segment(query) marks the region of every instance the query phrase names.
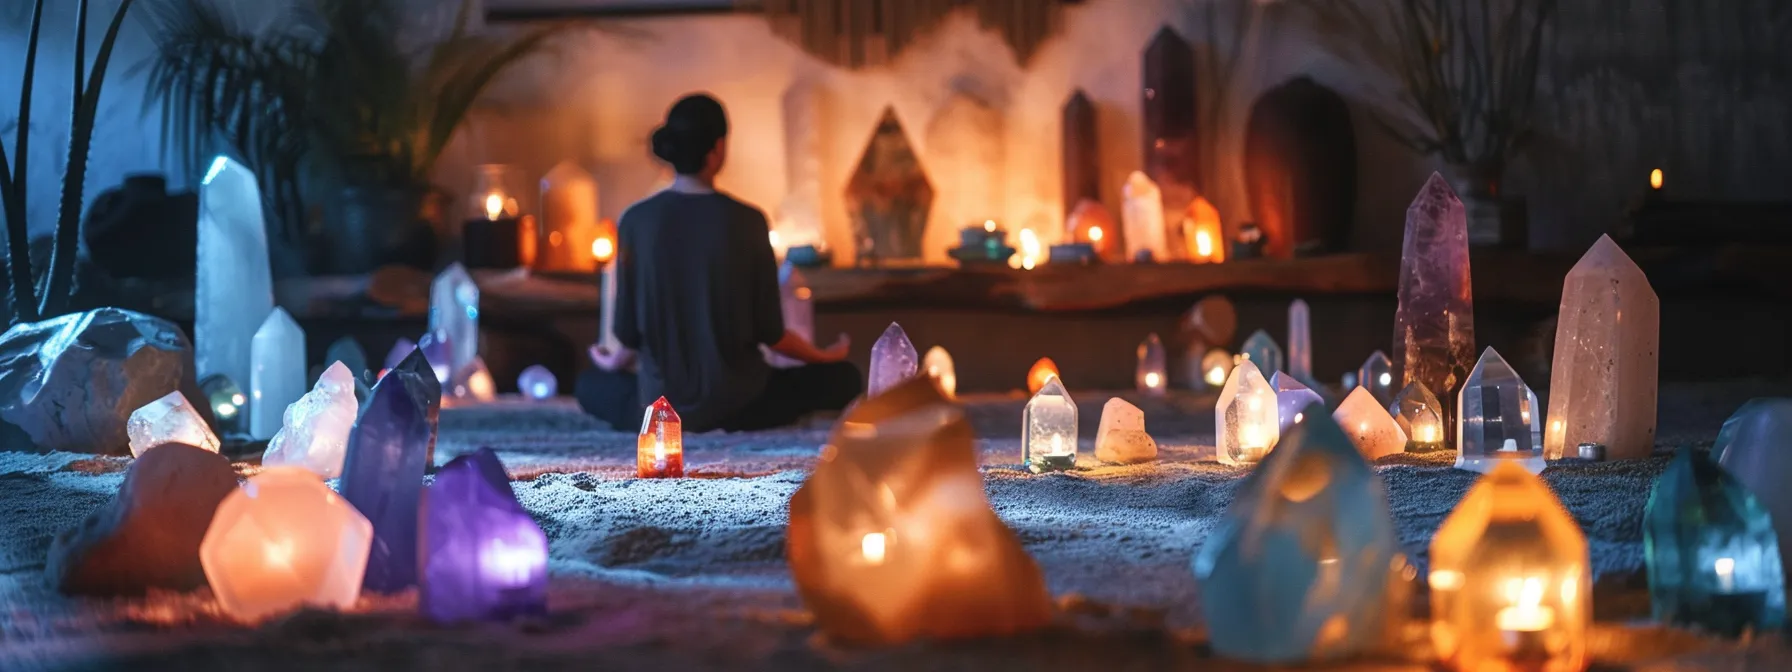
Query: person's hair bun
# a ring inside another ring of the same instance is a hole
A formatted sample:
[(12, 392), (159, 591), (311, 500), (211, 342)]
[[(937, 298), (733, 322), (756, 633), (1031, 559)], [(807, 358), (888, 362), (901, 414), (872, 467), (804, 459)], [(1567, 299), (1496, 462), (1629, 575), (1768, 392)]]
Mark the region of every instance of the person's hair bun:
[(676, 132), (667, 126), (660, 126), (650, 136), (651, 149), (655, 156), (669, 163), (676, 163), (679, 156), (679, 144)]
[(719, 102), (706, 94), (694, 94), (682, 98), (669, 109), (665, 124), (652, 133), (649, 140), (654, 155), (670, 164), (679, 174), (694, 174), (703, 170), (710, 154), (727, 134), (728, 125), (725, 113)]

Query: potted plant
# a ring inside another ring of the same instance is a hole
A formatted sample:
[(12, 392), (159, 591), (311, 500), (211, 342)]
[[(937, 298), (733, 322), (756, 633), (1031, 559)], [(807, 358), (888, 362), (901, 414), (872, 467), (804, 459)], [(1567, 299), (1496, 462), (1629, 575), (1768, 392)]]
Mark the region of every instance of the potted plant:
[(407, 45), (404, 0), (292, 0), (284, 18), (268, 28), (252, 29), (235, 9), (227, 16), (213, 0), (165, 0), (155, 19), (159, 53), (152, 64), (150, 87), (164, 115), (167, 138), (180, 147), (192, 167), (221, 148), (242, 158), (260, 177), (277, 227), (271, 236), (297, 248), (306, 244), (304, 222), (312, 209), (325, 212), (311, 269), (323, 273), (362, 273), (389, 262), (429, 268), (434, 262), (434, 230), (423, 216), (434, 192), (429, 180), (433, 166), (478, 97), (506, 68), (542, 50), (562, 25), (539, 27), (501, 38), (470, 30), (474, 1), (463, 0), (448, 34), (427, 37), (418, 46)]
[(1507, 195), (1503, 188), (1506, 167), (1531, 137), (1541, 48), (1546, 27), (1558, 4), (1551, 0), (1293, 0), (1315, 14), (1323, 35), (1342, 44), (1345, 56), (1393, 75), (1398, 87), (1375, 120), (1394, 137), (1417, 152), (1442, 158), (1468, 212), (1470, 243), (1480, 245), (1525, 245), (1523, 202)]

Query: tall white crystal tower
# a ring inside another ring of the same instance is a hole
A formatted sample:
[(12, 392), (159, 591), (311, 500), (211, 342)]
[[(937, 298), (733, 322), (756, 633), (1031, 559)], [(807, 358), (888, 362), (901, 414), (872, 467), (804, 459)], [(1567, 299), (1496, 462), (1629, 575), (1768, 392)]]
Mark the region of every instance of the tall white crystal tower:
[(462, 265), (455, 262), (439, 274), (432, 283), (429, 316), (430, 331), (446, 334), (449, 348), (449, 379), (452, 386), (461, 386), (472, 371), (473, 360), (478, 356), (479, 330), (478, 324), (480, 290)]
[(250, 434), (257, 439), (270, 439), (282, 428), (285, 409), (306, 393), (305, 337), (303, 331), (285, 310), (275, 307), (252, 337), (251, 353), (253, 364), (249, 376), (250, 416)]
[(1312, 349), (1310, 323), (1310, 310), (1307, 302), (1301, 299), (1294, 299), (1288, 309), (1287, 371), (1296, 379), (1302, 381), (1314, 380), (1312, 372)]
[[(222, 155), (216, 158), (200, 184), (200, 205), (197, 226), (197, 264), (194, 341), (196, 373), (199, 379), (221, 373), (240, 386), (249, 385), (251, 373), (251, 342), (262, 322), (274, 305), (265, 226), (258, 184), (251, 170)], [(281, 420), (277, 411), (272, 424), (277, 429)]]

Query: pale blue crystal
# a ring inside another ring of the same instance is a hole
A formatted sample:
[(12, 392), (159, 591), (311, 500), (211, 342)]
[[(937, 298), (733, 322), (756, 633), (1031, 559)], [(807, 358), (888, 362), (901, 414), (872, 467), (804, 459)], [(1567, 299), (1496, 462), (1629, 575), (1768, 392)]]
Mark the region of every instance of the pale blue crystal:
[(1396, 551), (1396, 538), (1383, 484), (1321, 405), (1306, 408), (1307, 418), (1293, 427), (1239, 487), (1227, 512), (1194, 557), (1193, 569), (1199, 584), (1200, 604), (1216, 654), (1263, 665), (1341, 659), (1368, 649), (1385, 630), (1387, 585)]
[(1725, 470), (1752, 491), (1771, 516), (1781, 544), (1780, 558), (1792, 557), (1792, 549), (1787, 545), (1792, 539), (1792, 485), (1788, 485), (1787, 475), (1792, 473), (1792, 398), (1757, 398), (1749, 401), (1724, 422), (1712, 450)]
[(1743, 485), (1714, 463), (1707, 454), (1682, 447), (1654, 487), (1644, 513), (1644, 552), (1655, 619), (1665, 623), (1691, 626), (1733, 637), (1747, 630), (1771, 632), (1783, 623), (1785, 614), (1784, 575), (1777, 536), (1769, 513)]
[(1250, 335), (1243, 344), (1241, 353), (1247, 355), (1260, 372), (1266, 375), (1273, 375), (1283, 369), (1284, 357), (1283, 350), (1268, 333), (1262, 330), (1257, 330)]
[[(1358, 370), (1356, 375), (1357, 383), (1370, 392), (1380, 405), (1386, 406), (1392, 403), (1396, 388), (1390, 360), (1384, 352), (1377, 350), (1368, 358)], [(1346, 387), (1346, 392), (1355, 387)]]
[(368, 358), (365, 351), (358, 342), (352, 336), (345, 336), (333, 342), (326, 350), (323, 364), (326, 368), (337, 362), (342, 362), (355, 379), (364, 383), (372, 380), (368, 365)]
[(430, 332), (443, 334), (448, 345), (447, 370), (457, 396), (464, 396), (465, 378), (471, 374), (474, 360), (478, 355), (480, 290), (462, 265), (456, 262), (440, 273), (432, 283), (429, 316)]
[(1323, 400), (1319, 394), (1287, 372), (1278, 372), (1271, 377), (1270, 384), (1276, 391), (1279, 424), (1281, 431), (1287, 431), (1299, 416), (1304, 421), (1304, 411), (1308, 406), (1316, 404), (1323, 406)]

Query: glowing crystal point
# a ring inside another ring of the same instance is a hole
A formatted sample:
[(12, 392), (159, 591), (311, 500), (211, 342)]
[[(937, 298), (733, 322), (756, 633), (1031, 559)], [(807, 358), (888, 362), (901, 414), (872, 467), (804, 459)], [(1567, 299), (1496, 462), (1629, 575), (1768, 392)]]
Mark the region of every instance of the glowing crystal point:
[(147, 450), (166, 443), (179, 443), (193, 446), (215, 453), (220, 452), (220, 441), (182, 393), (176, 390), (134, 411), (127, 420), (126, 430), (132, 455), (139, 458)]
[(1359, 386), (1350, 393), (1332, 415), (1333, 419), (1363, 456), (1370, 460), (1404, 452), (1408, 439), (1405, 433), (1390, 415), (1387, 409), (1364, 388)]
[(343, 497), (371, 520), (376, 538), (367, 561), (365, 587), (376, 592), (394, 592), (416, 584), (417, 565), (417, 529), (423, 476), (432, 459), (442, 390), (421, 352), (414, 352), (375, 385), (367, 409), (351, 430), (340, 487)]
[(1470, 275), (1466, 214), (1462, 203), (1441, 175), (1433, 174), (1408, 208), (1400, 268), (1393, 359), (1399, 362), (1404, 377), (1401, 386), (1416, 381), (1441, 394), (1454, 394), (1468, 374), (1474, 357), (1473, 296)]
[(276, 307), (267, 315), (259, 330), (255, 332), (251, 347), (253, 367), (249, 377), (250, 433), (255, 438), (270, 438), (281, 428), (285, 408), (304, 394), (306, 377), (305, 342), (304, 332), (284, 309)]
[(1077, 408), (1058, 377), (1050, 377), (1023, 409), (1023, 433), (1022, 440), (1025, 465), (1035, 473), (1068, 469), (1075, 466), (1078, 443)]
[(416, 343), (407, 338), (400, 337), (388, 352), (382, 366), (382, 371), (395, 368), (414, 350), (418, 347)]
[(1241, 353), (1248, 356), (1252, 363), (1262, 372), (1266, 375), (1272, 375), (1282, 370), (1284, 358), (1283, 351), (1270, 335), (1262, 330), (1257, 330), (1248, 337), (1242, 347)]
[[(787, 262), (780, 267), (780, 300), (781, 310), (786, 330), (794, 332), (813, 343), (814, 337), (814, 309), (811, 289), (801, 271), (794, 264)], [(787, 368), (802, 365), (797, 361), (774, 352), (768, 360), (774, 365)]]
[(455, 262), (438, 275), (432, 283), (430, 293), (429, 330), (444, 335), (448, 348), (446, 365), (454, 397), (468, 396), (472, 392), (465, 387), (465, 378), (471, 374), (474, 361), (478, 354), (479, 336), (479, 310), (480, 290), (463, 266)]
[(1262, 460), (1276, 444), (1280, 427), (1276, 393), (1251, 360), (1243, 360), (1235, 366), (1226, 380), (1216, 405), (1216, 456), (1220, 462), (1231, 465), (1254, 464)]
[(1143, 412), (1135, 406), (1119, 398), (1112, 398), (1104, 405), (1095, 442), (1095, 458), (1101, 462), (1119, 464), (1151, 461), (1157, 457), (1157, 443), (1146, 431)]
[(270, 441), (262, 459), (263, 466), (293, 466), (307, 469), (326, 479), (341, 475), (349, 434), (356, 420), (359, 406), (356, 398), (354, 377), (340, 361), (325, 370), (314, 388), (285, 410), (282, 429)]
[(488, 447), (456, 458), (442, 468), (423, 496), (423, 522), (420, 540), (419, 610), (433, 621), (445, 623), (473, 620), (501, 620), (518, 616), (541, 614), (546, 612), (548, 543), (545, 534), (516, 499), (502, 463)]
[(1607, 236), (1602, 236), (1566, 276), (1561, 300), (1551, 373), (1549, 423), (1544, 439), (1545, 456), (1556, 460), (1585, 442), (1605, 445), (1607, 459), (1638, 459), (1648, 457), (1654, 449), (1657, 391), (1659, 337), (1659, 301), (1643, 271)]
[(1323, 406), (1323, 398), (1306, 385), (1286, 372), (1277, 372), (1269, 380), (1276, 393), (1279, 430), (1285, 432), (1291, 425), (1305, 420), (1305, 410), (1310, 406), (1316, 404)]
[[(255, 173), (232, 159), (218, 156), (200, 184), (196, 289), (194, 305), (194, 364), (199, 378), (222, 374), (239, 383), (252, 380), (252, 340), (274, 304), (262, 199)], [(277, 411), (271, 424), (278, 425)]]
[(1368, 391), (1384, 407), (1391, 403), (1394, 395), (1395, 383), (1390, 360), (1386, 354), (1378, 350), (1369, 356), (1357, 371), (1357, 383)]
[(544, 400), (556, 396), (558, 389), (558, 381), (552, 372), (540, 364), (525, 368), (519, 376), (518, 381), (518, 389), (527, 398), (537, 400)]
[(339, 609), (352, 608), (359, 597), (373, 529), (357, 509), (328, 488), (314, 473), (293, 467), (270, 467), (255, 475), (219, 504), (199, 550), (205, 576), (224, 611), (238, 619), (252, 622), (305, 605)]
[(1587, 542), (1582, 532), (1544, 482), (1513, 460), (1495, 460), (1488, 474), (1478, 480), (1431, 540), (1429, 576), (1433, 644), (1439, 658), (1459, 670), (1519, 670), (1574, 671), (1586, 669), (1592, 585)]
[(1157, 261), (1165, 261), (1169, 259), (1166, 240), (1165, 216), (1162, 192), (1154, 181), (1143, 172), (1135, 171), (1129, 175), (1123, 187), (1122, 223), (1128, 261), (1139, 259), (1142, 253)]
[(915, 376), (918, 368), (918, 353), (899, 324), (891, 323), (871, 349), (867, 396), (875, 396), (907, 379)]
[(445, 331), (433, 330), (424, 334), (419, 340), (416, 350), (422, 354), (439, 384), (447, 390), (454, 378), (452, 364), (453, 348), (451, 340)]
[(954, 361), (948, 352), (941, 346), (933, 346), (922, 358), (922, 368), (930, 378), (936, 381), (944, 395), (950, 399), (956, 399), (957, 381)]
[(1388, 407), (1388, 411), (1408, 439), (1407, 452), (1428, 452), (1443, 449), (1445, 445), (1445, 431), (1444, 426), (1445, 412), (1440, 402), (1422, 383), (1414, 382), (1405, 387)]
[(1137, 348), (1137, 364), (1135, 372), (1135, 386), (1138, 391), (1152, 395), (1161, 396), (1165, 394), (1168, 386), (1167, 355), (1164, 346), (1158, 336), (1154, 333), (1149, 335)]
[(830, 640), (861, 644), (894, 644), (913, 640), (1001, 636), (1038, 629), (1051, 621), (1053, 609), (1040, 571), (1016, 537), (991, 510), (977, 466), (973, 433), (961, 407), (946, 400), (929, 380), (910, 380), (855, 405), (836, 427), (815, 468), (790, 501), (787, 558), (795, 586), (818, 627)]
[(682, 421), (672, 406), (663, 396), (646, 409), (638, 440), (637, 463), (637, 477), (642, 478), (680, 478), (684, 476), (684, 464), (682, 446)]
[(1219, 527), (1206, 538), (1192, 563), (1214, 651), (1229, 658), (1268, 664), (1331, 660), (1362, 652), (1379, 639), (1391, 614), (1385, 594), (1398, 543), (1383, 484), (1340, 430), (1317, 404), (1304, 410), (1313, 417), (1294, 426), (1240, 486)]
[(1739, 481), (1724, 471), (1704, 452), (1682, 447), (1654, 486), (1644, 513), (1644, 552), (1655, 619), (1664, 623), (1692, 626), (1733, 637), (1747, 630), (1776, 631), (1785, 620), (1784, 574), (1778, 537), (1767, 509)]
[(1535, 398), (1519, 376), (1496, 351), (1488, 347), (1460, 390), (1457, 410), (1457, 468), (1487, 473), (1502, 461), (1513, 460), (1534, 474), (1540, 472), (1545, 465), (1542, 447), (1533, 437), (1533, 413), (1541, 414), (1541, 409), (1535, 409)]
[(1296, 299), (1290, 303), (1288, 310), (1287, 370), (1299, 380), (1314, 380), (1312, 370), (1312, 349), (1309, 306), (1304, 300)]

